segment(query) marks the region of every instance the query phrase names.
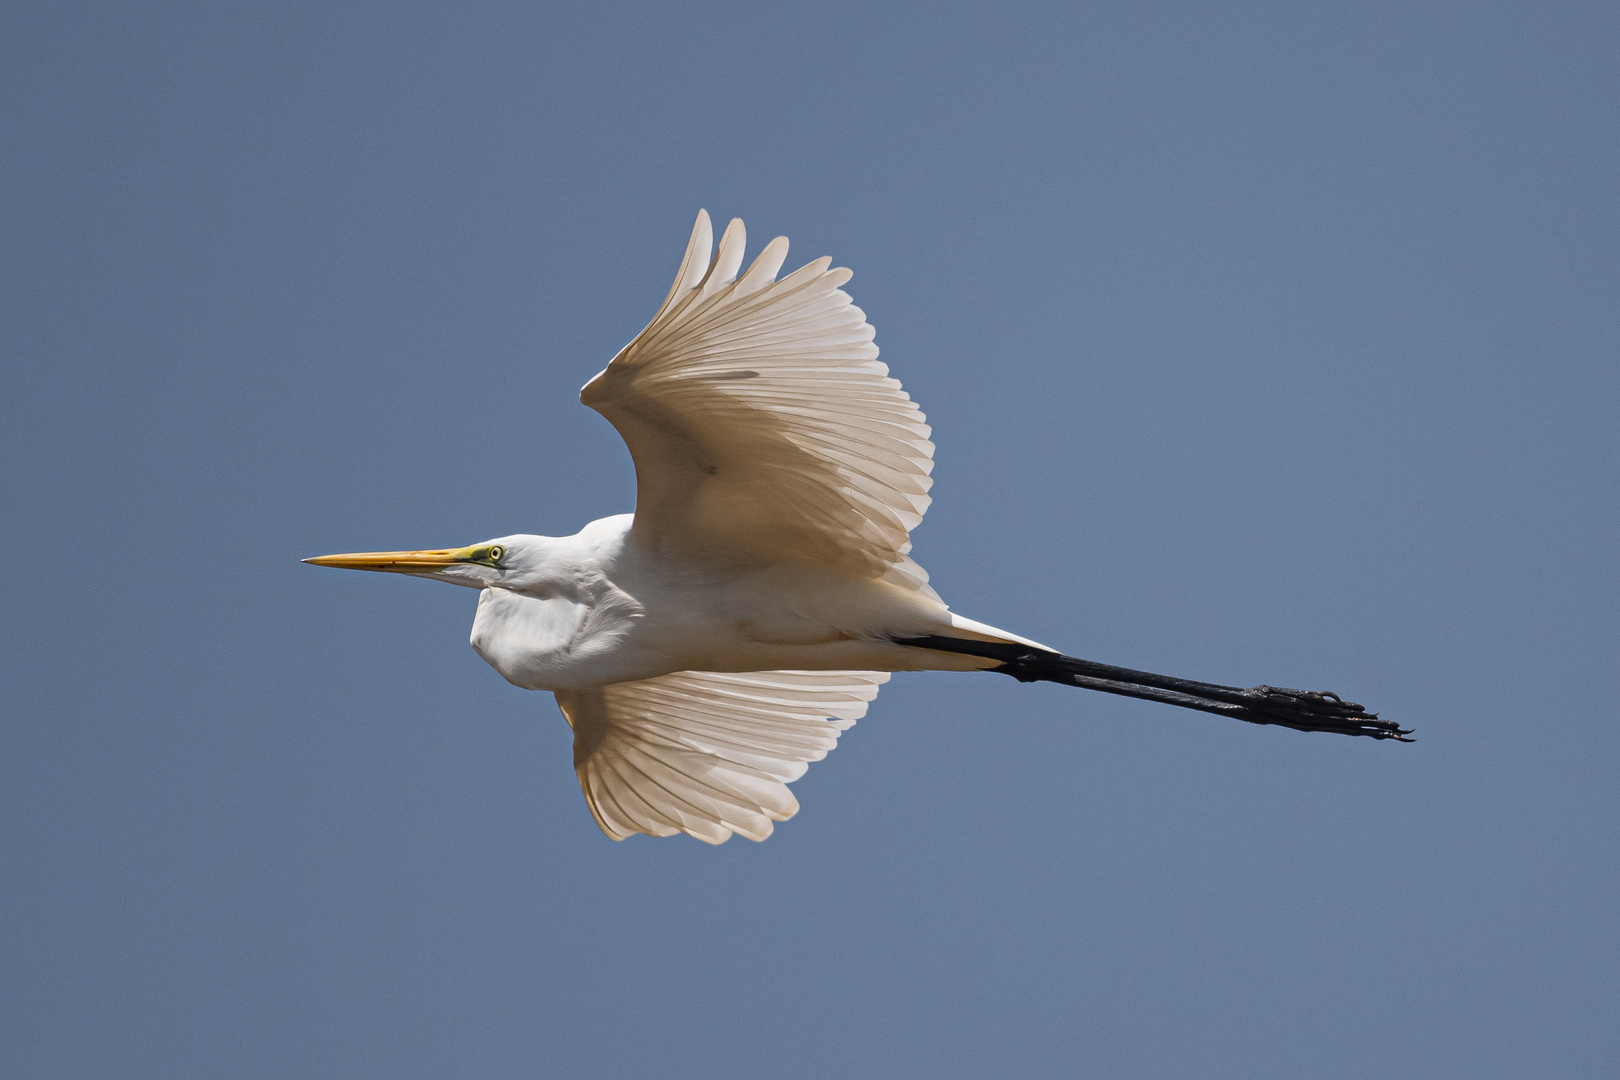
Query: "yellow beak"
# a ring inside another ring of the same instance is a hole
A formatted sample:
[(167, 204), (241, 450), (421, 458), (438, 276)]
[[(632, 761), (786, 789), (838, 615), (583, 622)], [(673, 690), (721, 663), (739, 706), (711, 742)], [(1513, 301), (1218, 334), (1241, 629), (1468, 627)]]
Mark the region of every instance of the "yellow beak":
[(406, 573), (434, 572), (452, 564), (473, 561), (471, 557), (476, 548), (416, 550), (325, 555), (301, 560), (306, 563), (332, 567), (363, 570)]

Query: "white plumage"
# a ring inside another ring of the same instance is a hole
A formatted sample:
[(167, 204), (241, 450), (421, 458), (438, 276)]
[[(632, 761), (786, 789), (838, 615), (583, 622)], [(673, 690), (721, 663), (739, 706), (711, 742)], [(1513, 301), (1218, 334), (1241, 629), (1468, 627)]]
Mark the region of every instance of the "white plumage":
[(798, 558), (864, 575), (881, 574), (903, 563), (910, 533), (928, 508), (933, 448), (923, 414), (878, 360), (873, 329), (842, 287), (852, 274), (819, 258), (778, 282), (772, 280), (787, 254), (787, 238), (773, 239), (742, 277), (736, 280), (746, 238), (742, 221), (731, 221), (710, 264), (710, 226), (706, 213), (699, 216), (675, 287), (655, 318), (581, 393), (581, 400), (613, 422), (630, 448), (639, 481), (634, 531), (639, 542), (670, 554), (733, 567), (767, 566)]
[(951, 613), (909, 555), (909, 534), (929, 508), (933, 446), (923, 414), (878, 360), (873, 329), (842, 287), (852, 275), (822, 257), (777, 281), (789, 242), (776, 237), (739, 278), (746, 238), (741, 220), (732, 220), (713, 255), (709, 215), (700, 212), (674, 285), (655, 317), (580, 394), (616, 427), (629, 447), (637, 474), (636, 513), (594, 521), (572, 537), (512, 535), (465, 548), (323, 556), (315, 564), (430, 576), (482, 590), (471, 643), (507, 680), (526, 688), (553, 691), (575, 734), (575, 769), (595, 820), (609, 836), (686, 834), (716, 844), (736, 833), (760, 841), (799, 808), (788, 787), (862, 715), (891, 671), (992, 669), (1289, 726), (1397, 738), (1401, 730), (1327, 696), (1186, 682), (1074, 660), (1034, 642)]
[(740, 673), (682, 672), (649, 680), (611, 684), (587, 690), (557, 692), (558, 703), (575, 731), (575, 765), (587, 802), (603, 831), (618, 840), (639, 831), (660, 837), (682, 831), (716, 844), (734, 832), (757, 841), (771, 835), (774, 823), (796, 814), (799, 804), (786, 786), (835, 747), (839, 734), (863, 716), (888, 672), (781, 671)]

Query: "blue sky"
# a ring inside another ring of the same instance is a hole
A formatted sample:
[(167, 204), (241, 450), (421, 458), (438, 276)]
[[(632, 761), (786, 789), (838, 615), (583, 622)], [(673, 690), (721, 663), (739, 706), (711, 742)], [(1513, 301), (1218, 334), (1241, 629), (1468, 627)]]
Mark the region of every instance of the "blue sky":
[[(837, 1076), (1599, 1077), (1620, 1069), (1616, 671), (1620, 21), (1612, 4), (1190, 5), (194, 5), (9, 4), (0, 16), (0, 534), (10, 555), (0, 633), (0, 1072), (49, 1077)], [(826, 253), (848, 267), (885, 359), (935, 424), (938, 484), (915, 551), (955, 609), (1096, 660), (1217, 681), (1333, 688), (1418, 729), (1412, 747), (1260, 728), (1146, 704), (980, 675), (903, 675), (796, 789), (804, 810), (765, 844), (603, 838), (572, 778), (567, 730), (549, 697), (506, 686), (466, 645), (474, 594), (443, 585), (300, 566), (318, 552), (461, 544), (518, 531), (563, 534), (634, 503), (628, 453), (576, 393), (663, 299), (697, 208), (794, 240), (789, 268)]]

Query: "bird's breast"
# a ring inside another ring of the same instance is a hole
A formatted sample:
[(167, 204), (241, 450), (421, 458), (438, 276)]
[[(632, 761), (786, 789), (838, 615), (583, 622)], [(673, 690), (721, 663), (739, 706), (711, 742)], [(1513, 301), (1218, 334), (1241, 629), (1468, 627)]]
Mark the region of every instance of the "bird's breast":
[(470, 638), (473, 648), (508, 681), (523, 688), (544, 690), (577, 689), (648, 676), (649, 659), (628, 639), (640, 613), (637, 604), (623, 596), (588, 602), (559, 598), (538, 598), (499, 588), (488, 588), (482, 594)]

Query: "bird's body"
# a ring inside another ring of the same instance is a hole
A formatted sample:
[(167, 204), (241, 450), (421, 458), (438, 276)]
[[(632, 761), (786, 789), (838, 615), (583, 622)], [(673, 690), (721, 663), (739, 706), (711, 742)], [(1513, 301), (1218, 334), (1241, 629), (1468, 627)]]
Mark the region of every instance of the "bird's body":
[[(1000, 642), (1024, 640), (953, 615), (931, 592), (876, 578), (856, 576), (805, 563), (730, 570), (674, 559), (646, 549), (635, 540), (632, 514), (596, 520), (573, 537), (512, 536), (491, 542), (506, 547), (511, 586), (483, 589), (470, 639), (474, 648), (511, 683), (532, 690), (577, 690), (610, 683), (653, 678), (679, 671), (846, 670), (970, 670), (994, 666), (994, 661), (898, 644), (896, 640), (957, 632)], [(532, 572), (519, 569), (531, 557), (539, 565)]]
[(950, 611), (911, 556), (909, 535), (928, 507), (933, 445), (921, 412), (877, 359), (872, 328), (841, 287), (851, 275), (822, 258), (777, 281), (788, 243), (779, 236), (739, 277), (745, 240), (741, 220), (732, 220), (712, 261), (709, 217), (701, 212), (675, 285), (653, 321), (580, 394), (624, 436), (637, 468), (637, 511), (596, 521), (571, 537), (513, 535), (466, 548), (324, 556), (308, 562), (434, 577), (481, 590), (471, 644), (510, 683), (553, 693), (575, 732), (575, 768), (597, 823), (610, 835), (687, 833), (713, 843), (738, 833), (760, 840), (798, 807), (786, 785), (831, 748), (894, 670), (993, 670), (1306, 730), (1402, 738), (1402, 729), (1332, 695), (1192, 682), (1078, 660)]

